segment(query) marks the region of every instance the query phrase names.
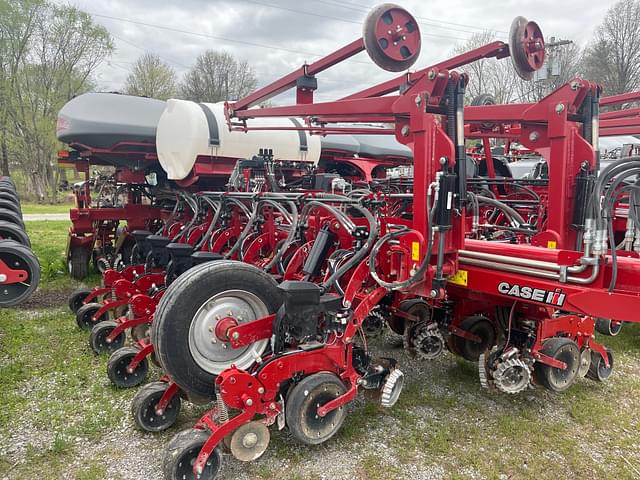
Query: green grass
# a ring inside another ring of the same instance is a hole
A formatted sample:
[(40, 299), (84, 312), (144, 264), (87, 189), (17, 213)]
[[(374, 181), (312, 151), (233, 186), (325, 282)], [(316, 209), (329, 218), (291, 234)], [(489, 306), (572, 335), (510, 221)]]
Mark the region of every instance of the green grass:
[(71, 207), (73, 207), (73, 203), (63, 202), (64, 203), (52, 204), (21, 203), (22, 214), (35, 214), (64, 213), (68, 214)]
[[(45, 220), (43, 221), (32, 221), (26, 222), (26, 228), (32, 244), (32, 249), (37, 256), (41, 266), (41, 277), (40, 288), (44, 290), (50, 290), (73, 289), (79, 284), (69, 277), (66, 262), (66, 246), (70, 221), (55, 221)], [(100, 276), (94, 272), (84, 283), (93, 284), (98, 283)]]

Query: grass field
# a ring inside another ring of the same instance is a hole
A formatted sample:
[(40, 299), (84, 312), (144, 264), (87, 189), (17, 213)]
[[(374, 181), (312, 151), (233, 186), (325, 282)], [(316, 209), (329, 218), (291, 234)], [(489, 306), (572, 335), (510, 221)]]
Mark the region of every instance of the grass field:
[(64, 213), (68, 213), (73, 204), (71, 203), (45, 204), (29, 203), (21, 203), (22, 214), (35, 214)]
[[(306, 480), (319, 479), (544, 479), (555, 480), (567, 478), (640, 479), (640, 325), (625, 326), (620, 337), (600, 339), (616, 354), (616, 374), (604, 385), (582, 379), (565, 394), (554, 394), (538, 388), (513, 397), (482, 391), (478, 383), (476, 366), (447, 354), (431, 364), (408, 358), (395, 336), (375, 341), (373, 348), (383, 354), (396, 357), (409, 380), (398, 406), (385, 411), (374, 402), (361, 398), (350, 408), (351, 412), (337, 438), (320, 447), (299, 447), (284, 433), (272, 428), (272, 446), (257, 462), (242, 464), (228, 457), (220, 479)], [(157, 436), (136, 431), (129, 412), (129, 402), (135, 392), (112, 389), (105, 375), (106, 357), (95, 356), (88, 348), (86, 332), (79, 331), (65, 304), (67, 293), (78, 285), (65, 275), (64, 256), (67, 222), (28, 222), (28, 229), (45, 270), (40, 303), (0, 312), (0, 479), (159, 479), (163, 447), (176, 431), (191, 426), (204, 407), (185, 407), (176, 429)]]

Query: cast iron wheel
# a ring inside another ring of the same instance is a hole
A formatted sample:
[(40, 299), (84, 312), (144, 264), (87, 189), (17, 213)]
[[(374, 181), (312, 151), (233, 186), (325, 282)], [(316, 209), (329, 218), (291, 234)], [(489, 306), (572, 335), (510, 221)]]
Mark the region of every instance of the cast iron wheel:
[(128, 366), (133, 359), (140, 351), (133, 347), (122, 347), (112, 353), (107, 364), (107, 373), (109, 378), (114, 385), (120, 388), (129, 388), (140, 385), (145, 380), (149, 367), (147, 359), (143, 359), (132, 372), (128, 371)]
[(482, 340), (480, 344), (455, 335), (451, 336), (453, 347), (452, 352), (458, 354), (468, 361), (477, 362), (481, 354), (496, 345), (496, 333), (493, 324), (484, 316), (478, 315), (465, 318), (459, 325), (460, 329), (477, 336)]
[(209, 433), (205, 431), (192, 429), (180, 432), (169, 442), (165, 450), (163, 461), (163, 471), (165, 480), (212, 480), (216, 478), (222, 464), (222, 457), (218, 449), (214, 450), (209, 457), (202, 473), (197, 476), (193, 473), (193, 466), (202, 447), (209, 437)]
[(83, 279), (88, 276), (89, 258), (89, 253), (87, 249), (83, 247), (71, 247), (68, 259), (68, 266), (69, 272), (72, 278), (79, 280)]
[(0, 220), (0, 240), (11, 240), (15, 241), (28, 248), (31, 248), (30, 240), (28, 236), (24, 230), (20, 228), (17, 224), (10, 222)]
[(23, 230), (25, 230), (25, 226), (19, 214), (12, 210), (5, 208), (0, 208), (0, 220), (6, 221), (12, 223), (16, 225)]
[(85, 287), (81, 287), (73, 292), (70, 297), (68, 303), (71, 312), (76, 313), (83, 305), (85, 300), (91, 292), (92, 290)]
[(285, 412), (287, 426), (296, 440), (307, 445), (315, 445), (325, 442), (335, 435), (342, 425), (346, 415), (346, 405), (330, 411), (325, 417), (320, 417), (317, 412), (318, 408), (346, 392), (345, 386), (337, 376), (329, 373), (318, 373), (306, 377), (292, 388), (287, 396)]
[(107, 342), (107, 338), (118, 325), (115, 321), (107, 320), (109, 321), (103, 321), (93, 326), (90, 334), (89, 343), (93, 351), (98, 354), (108, 352), (113, 352), (123, 346), (126, 338), (124, 332), (122, 332), (110, 343)]
[[(0, 307), (10, 307), (18, 304), (25, 300), (37, 289), (40, 277), (40, 266), (36, 257), (30, 249), (17, 242), (10, 240), (2, 240), (0, 243), (0, 259), (10, 270), (21, 270), (25, 273), (19, 273), (20, 277), (16, 283), (0, 283)], [(0, 274), (5, 273), (0, 271)]]
[(144, 339), (149, 338), (151, 327), (151, 325), (147, 323), (148, 324), (144, 324), (136, 326), (131, 329), (131, 336), (134, 341), (137, 342)]
[(528, 81), (533, 78), (533, 73), (543, 67), (545, 57), (544, 38), (538, 25), (532, 21), (527, 21), (525, 17), (518, 16), (512, 22), (509, 35), (509, 46), (512, 62), (517, 74), (523, 79)]
[(281, 304), (281, 295), (274, 278), (254, 266), (235, 261), (221, 261), (202, 264), (191, 269), (189, 275), (182, 275), (168, 287), (157, 308), (151, 330), (151, 340), (155, 347), (158, 358), (166, 373), (189, 395), (203, 399), (214, 398), (214, 377), (234, 363), (240, 369), (249, 369), (265, 351), (269, 343), (268, 339), (260, 340), (243, 348), (233, 349), (226, 343), (215, 338), (215, 328), (219, 321), (229, 317), (242, 324), (275, 313)]
[(134, 397), (131, 404), (132, 414), (137, 425), (143, 430), (150, 432), (158, 432), (166, 430), (175, 424), (181, 408), (181, 399), (177, 394), (172, 397), (167, 406), (164, 412), (160, 414), (156, 411), (156, 407), (170, 384), (165, 382), (152, 382), (140, 388)]
[(108, 320), (108, 316), (105, 312), (99, 319), (95, 320), (92, 318), (99, 309), (102, 308), (102, 304), (98, 303), (90, 303), (82, 306), (77, 310), (76, 315), (76, 320), (77, 324), (81, 329), (88, 330), (92, 329), (93, 326), (100, 322)]
[(588, 378), (595, 381), (602, 382), (606, 381), (611, 375), (613, 371), (614, 361), (613, 353), (607, 349), (606, 351), (610, 366), (606, 367), (603, 357), (598, 352), (592, 351), (591, 354), (591, 363), (586, 378)]
[(371, 59), (379, 66), (385, 70), (393, 72), (403, 71), (411, 67), (419, 57), (421, 46), (421, 38), (419, 26), (414, 17), (400, 6), (393, 4), (382, 4), (371, 11), (365, 20), (363, 27), (363, 37), (365, 48)]
[(596, 318), (595, 329), (600, 333), (609, 336), (615, 336), (619, 334), (623, 326), (623, 322), (615, 321), (608, 319), (600, 318)]
[(535, 368), (537, 380), (546, 388), (555, 392), (562, 392), (568, 389), (577, 377), (581, 362), (579, 349), (576, 343), (572, 339), (555, 337), (544, 341), (541, 353), (560, 361), (566, 363), (566, 368), (562, 369), (549, 366), (542, 363), (536, 363)]

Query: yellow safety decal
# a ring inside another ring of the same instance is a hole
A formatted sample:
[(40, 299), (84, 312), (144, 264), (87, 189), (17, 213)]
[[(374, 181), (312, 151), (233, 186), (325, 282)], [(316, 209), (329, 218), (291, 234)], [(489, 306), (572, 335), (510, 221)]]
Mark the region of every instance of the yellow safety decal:
[(550, 249), (556, 249), (557, 247), (557, 242), (555, 241), (551, 241), (551, 240), (547, 242), (547, 248)]
[(462, 270), (458, 270), (453, 276), (448, 279), (449, 282), (455, 284), (467, 287), (468, 283), (468, 271)]
[(420, 246), (419, 242), (415, 241), (413, 242), (412, 243), (412, 260), (415, 261), (419, 261), (420, 259)]

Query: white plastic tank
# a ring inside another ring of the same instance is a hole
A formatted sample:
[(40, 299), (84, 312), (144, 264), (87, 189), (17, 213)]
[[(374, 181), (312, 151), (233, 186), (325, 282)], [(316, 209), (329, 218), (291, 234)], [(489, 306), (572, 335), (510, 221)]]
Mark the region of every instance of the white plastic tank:
[[(225, 118), (223, 103), (209, 104), (200, 104), (186, 100), (169, 99), (158, 123), (156, 135), (156, 148), (160, 164), (172, 181), (187, 178), (199, 156), (221, 157), (235, 159), (244, 158), (251, 159), (262, 148), (273, 149), (274, 160), (283, 160), (305, 162), (315, 165), (319, 162), (321, 146), (320, 138), (305, 131), (286, 130), (280, 131), (267, 130), (243, 131), (230, 131)], [(303, 119), (280, 118), (248, 119), (247, 127), (269, 126), (276, 127), (291, 127), (304, 125)]]

